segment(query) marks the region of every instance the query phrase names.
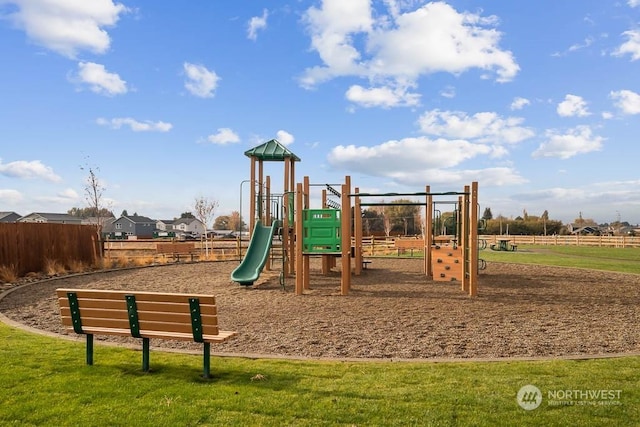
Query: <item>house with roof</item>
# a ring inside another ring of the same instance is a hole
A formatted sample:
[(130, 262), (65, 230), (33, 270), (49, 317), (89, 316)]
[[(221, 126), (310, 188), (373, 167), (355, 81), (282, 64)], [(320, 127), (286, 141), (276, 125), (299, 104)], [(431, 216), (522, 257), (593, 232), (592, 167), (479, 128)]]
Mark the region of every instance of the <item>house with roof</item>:
[(199, 220), (195, 218), (178, 218), (173, 223), (173, 229), (176, 233), (180, 232), (184, 234), (196, 235), (197, 236), (204, 235), (206, 232), (206, 228), (204, 224)]
[(156, 223), (156, 229), (159, 231), (173, 231), (173, 227), (175, 220), (157, 220)]
[(91, 217), (82, 219), (82, 225), (92, 225), (94, 226), (101, 225), (101, 234), (103, 238), (108, 237), (113, 231), (112, 226), (113, 228), (113, 222), (117, 219), (112, 216), (110, 217)]
[(156, 229), (156, 221), (148, 217), (137, 215), (124, 215), (114, 221), (109, 228), (112, 231), (109, 233), (114, 235), (109, 237), (127, 238), (131, 237), (144, 238), (152, 238), (154, 230)]
[(65, 213), (49, 213), (35, 212), (19, 218), (16, 222), (31, 223), (45, 223), (68, 224), (78, 224), (78, 225), (82, 223), (82, 219)]
[(568, 224), (567, 228), (570, 234), (579, 235), (601, 235), (602, 231), (600, 227), (596, 225), (590, 225), (582, 226), (574, 224)]
[(17, 222), (18, 219), (22, 217), (22, 216), (14, 212), (0, 212), (0, 222), (9, 222), (14, 223), (12, 222)]

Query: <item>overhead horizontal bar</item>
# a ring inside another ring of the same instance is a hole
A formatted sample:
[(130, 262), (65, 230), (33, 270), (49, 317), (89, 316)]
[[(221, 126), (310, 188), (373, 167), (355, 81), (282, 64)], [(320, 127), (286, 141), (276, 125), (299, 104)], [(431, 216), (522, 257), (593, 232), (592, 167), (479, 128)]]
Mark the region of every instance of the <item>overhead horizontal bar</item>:
[(355, 193), (349, 194), (349, 197), (380, 197), (413, 196), (440, 196), (463, 195), (471, 195), (467, 192), (438, 192), (434, 193), (430, 192), (417, 192), (415, 193)]
[(424, 202), (401, 202), (397, 203), (391, 202), (379, 202), (375, 203), (373, 202), (371, 203), (360, 203), (360, 206), (424, 206), (427, 204)]

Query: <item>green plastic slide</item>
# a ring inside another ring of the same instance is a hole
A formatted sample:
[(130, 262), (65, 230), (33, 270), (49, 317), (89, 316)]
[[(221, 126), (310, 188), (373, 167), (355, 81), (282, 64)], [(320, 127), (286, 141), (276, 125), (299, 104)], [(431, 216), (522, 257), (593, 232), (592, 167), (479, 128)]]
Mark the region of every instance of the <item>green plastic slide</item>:
[(260, 221), (256, 224), (247, 252), (239, 266), (235, 268), (231, 274), (231, 280), (245, 286), (251, 286), (258, 278), (265, 264), (269, 254), (274, 234), (279, 225), (279, 221), (275, 221), (271, 226), (263, 226)]

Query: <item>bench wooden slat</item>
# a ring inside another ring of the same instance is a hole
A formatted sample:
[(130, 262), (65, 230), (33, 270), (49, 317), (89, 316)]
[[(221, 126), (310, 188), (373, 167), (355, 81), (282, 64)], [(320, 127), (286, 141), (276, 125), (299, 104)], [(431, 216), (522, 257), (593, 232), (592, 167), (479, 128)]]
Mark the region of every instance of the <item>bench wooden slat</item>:
[[(189, 302), (173, 303), (162, 303), (142, 301), (138, 300), (136, 305), (139, 311), (151, 312), (174, 313), (185, 313), (185, 305)], [(83, 299), (83, 309), (97, 309), (126, 310), (126, 303), (123, 295), (120, 300)], [(215, 305), (208, 304), (204, 304), (200, 300), (201, 313), (204, 315), (217, 316), (217, 310)], [(59, 306), (68, 308), (68, 299), (66, 295), (59, 298)]]
[[(192, 328), (191, 319), (175, 319), (179, 321), (164, 320), (157, 317), (154, 319), (139, 319), (140, 329), (155, 331), (178, 332), (191, 332)], [(127, 316), (121, 316), (109, 318), (104, 316), (100, 317), (86, 317), (82, 315), (82, 328), (97, 326), (102, 327), (129, 328), (129, 320)], [(217, 330), (217, 319), (206, 318), (202, 318), (204, 333), (215, 334)], [(73, 329), (73, 322), (70, 314), (62, 314), (61, 319), (64, 326)]]
[(99, 299), (106, 299), (119, 300), (130, 294), (135, 294), (137, 299), (146, 301), (163, 302), (184, 302), (188, 303), (188, 298), (199, 298), (201, 306), (204, 302), (206, 304), (215, 305), (215, 298), (213, 295), (199, 294), (173, 293), (162, 293), (142, 291), (124, 290), (108, 290), (86, 289), (68, 289), (60, 288), (56, 290), (58, 297), (66, 298), (67, 292), (71, 291), (76, 293), (78, 298)]
[[(190, 324), (191, 320), (191, 313), (179, 312), (181, 313), (166, 312), (151, 312), (138, 310), (138, 318), (140, 322), (148, 321), (157, 322), (183, 323)], [(86, 321), (90, 319), (102, 319), (106, 318), (113, 319), (123, 319), (128, 321), (128, 311), (94, 308), (88, 308), (84, 306), (81, 309), (82, 315), (82, 319)], [(217, 316), (204, 313), (201, 315), (203, 324), (217, 325)], [(67, 307), (61, 307), (60, 312), (63, 318), (71, 318), (71, 310)]]
[[(140, 332), (143, 337), (152, 338), (161, 338), (170, 340), (189, 341), (193, 341), (193, 335), (190, 333), (176, 333), (168, 334), (155, 331), (143, 331)], [(125, 336), (131, 336), (130, 328), (115, 328), (94, 326), (85, 328), (87, 334)], [(237, 335), (237, 332), (233, 331), (220, 331), (215, 335), (204, 334), (203, 338), (205, 342), (217, 343), (224, 342)]]

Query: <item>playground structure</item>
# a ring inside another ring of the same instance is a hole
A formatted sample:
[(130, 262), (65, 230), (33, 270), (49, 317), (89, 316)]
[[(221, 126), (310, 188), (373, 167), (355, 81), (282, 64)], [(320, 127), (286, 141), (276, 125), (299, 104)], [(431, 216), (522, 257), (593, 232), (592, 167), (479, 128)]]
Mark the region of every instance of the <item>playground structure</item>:
[[(350, 290), (352, 274), (360, 275), (365, 264), (362, 248), (362, 226), (361, 207), (368, 206), (399, 205), (393, 202), (366, 202), (372, 197), (424, 197), (423, 201), (401, 203), (405, 205), (425, 206), (424, 237), (417, 246), (423, 249), (423, 273), (432, 280), (460, 282), (462, 290), (472, 296), (478, 293), (479, 249), (483, 245), (478, 240), (478, 185), (476, 181), (459, 192), (435, 193), (427, 185), (424, 192), (410, 193), (361, 193), (358, 188), (352, 189), (350, 176), (346, 176), (342, 184), (311, 184), (307, 176), (301, 182), (295, 183), (295, 163), (299, 158), (276, 140), (271, 140), (244, 153), (251, 159), (249, 226), (251, 237), (248, 251), (241, 263), (231, 274), (232, 280), (243, 285), (252, 285), (263, 269), (270, 270), (272, 266), (270, 252), (277, 249), (282, 262), (281, 283), (288, 277), (295, 276), (295, 293), (300, 296), (310, 289), (310, 257), (322, 257), (322, 274), (328, 274), (340, 258), (341, 268), (340, 295), (347, 295)], [(434, 233), (438, 227), (436, 203), (455, 204), (455, 235), (443, 237)], [(271, 194), (270, 176), (264, 177), (264, 161), (284, 161), (284, 192), (279, 195)], [(315, 210), (310, 207), (311, 187), (322, 186), (321, 207)], [(272, 245), (275, 234), (280, 237), (279, 248)], [(442, 196), (457, 199), (442, 201)]]

